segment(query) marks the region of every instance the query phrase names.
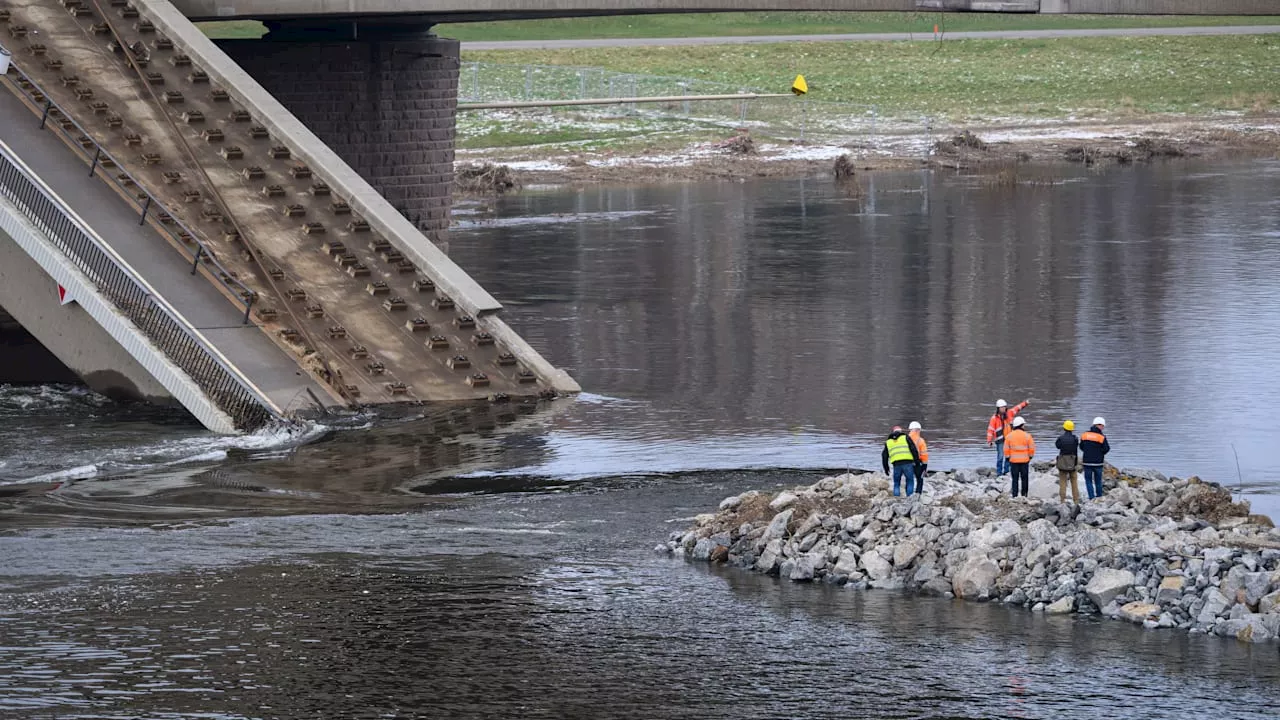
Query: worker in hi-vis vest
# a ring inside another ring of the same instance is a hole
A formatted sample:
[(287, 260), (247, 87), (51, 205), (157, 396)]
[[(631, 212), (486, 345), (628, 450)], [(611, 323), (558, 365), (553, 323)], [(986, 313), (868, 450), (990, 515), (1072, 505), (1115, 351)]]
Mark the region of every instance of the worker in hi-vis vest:
[(919, 454), (915, 444), (900, 426), (894, 426), (884, 445), (882, 452), (882, 465), (886, 475), (892, 474), (894, 496), (900, 496), (900, 483), (905, 477), (906, 483), (906, 495), (911, 496), (914, 492), (914, 466), (920, 462)]
[(1009, 466), (1011, 481), (1011, 495), (1016, 498), (1020, 494), (1024, 497), (1028, 496), (1029, 484), (1029, 470), (1030, 464), (1035, 454), (1035, 444), (1033, 438), (1025, 429), (1025, 419), (1020, 416), (1012, 418), (1011, 429), (1006, 437), (1004, 450)]

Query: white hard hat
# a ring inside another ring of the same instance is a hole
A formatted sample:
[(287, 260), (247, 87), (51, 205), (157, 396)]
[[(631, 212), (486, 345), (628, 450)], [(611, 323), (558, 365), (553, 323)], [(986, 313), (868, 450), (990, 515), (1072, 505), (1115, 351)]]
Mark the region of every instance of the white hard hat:
[(909, 425), (909, 430), (921, 430), (922, 428), (921, 424), (917, 421), (912, 421)]
[(996, 406), (999, 407), (1007, 407), (1007, 403), (1006, 401), (1002, 399), (998, 399), (996, 402)]
[(1105, 425), (1105, 419), (1100, 416), (1093, 418), (1092, 424), (1100, 426)]
[(1018, 416), (1013, 419), (1012, 423), (1011, 423), (1013, 427), (1021, 427), (1025, 424), (1025, 420), (1022, 416)]

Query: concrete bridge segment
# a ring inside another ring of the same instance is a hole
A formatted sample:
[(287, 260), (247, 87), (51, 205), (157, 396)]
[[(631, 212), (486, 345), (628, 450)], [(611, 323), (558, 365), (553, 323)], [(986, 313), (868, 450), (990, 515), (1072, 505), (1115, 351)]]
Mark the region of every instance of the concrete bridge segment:
[(309, 17), (354, 18), (421, 16), (435, 23), (632, 14), (760, 11), (830, 11), (853, 12), (878, 11), (947, 11), (1106, 14), (1256, 15), (1275, 14), (1278, 10), (1273, 0), (407, 0), (173, 0), (176, 7), (193, 20), (247, 18), (260, 20)]

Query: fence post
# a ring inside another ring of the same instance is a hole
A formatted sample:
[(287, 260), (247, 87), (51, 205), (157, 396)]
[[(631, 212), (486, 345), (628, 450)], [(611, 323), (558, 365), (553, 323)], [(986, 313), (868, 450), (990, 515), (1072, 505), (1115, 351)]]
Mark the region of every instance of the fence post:
[(148, 212), (152, 201), (152, 196), (148, 195), (145, 201), (143, 206), (139, 223), (140, 226), (145, 225), (147, 217)]
[(472, 97), (477, 100), (481, 100), (478, 75), (479, 63), (473, 63), (471, 66), (472, 88)]
[(89, 172), (89, 177), (93, 177), (95, 174), (99, 163), (101, 152), (101, 148), (96, 146), (94, 155)]
[(579, 88), (579, 99), (586, 99), (586, 87), (585, 70), (578, 70)]
[(524, 69), (525, 86), (524, 93), (524, 99), (529, 101), (532, 89), (532, 66), (526, 65)]
[(200, 261), (201, 253), (203, 249), (201, 245), (197, 243), (193, 256), (194, 256), (193, 266), (191, 271), (191, 275), (195, 275), (197, 273)]
[(800, 142), (802, 143), (806, 142), (807, 128), (807, 124), (808, 96), (806, 95), (801, 98), (802, 106), (802, 120)]
[(44, 109), (42, 115), (42, 116), (39, 128), (43, 130), (45, 128), (47, 119), (53, 106), (52, 101), (47, 101)]

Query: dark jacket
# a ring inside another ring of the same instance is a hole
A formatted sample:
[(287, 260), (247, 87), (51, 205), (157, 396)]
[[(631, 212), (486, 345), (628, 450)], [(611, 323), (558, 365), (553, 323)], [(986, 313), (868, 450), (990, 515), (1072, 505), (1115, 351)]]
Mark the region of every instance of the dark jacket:
[[(1104, 464), (1106, 454), (1111, 450), (1108, 440), (1100, 429), (1095, 425), (1086, 433), (1081, 436), (1080, 449), (1082, 453), (1082, 464), (1086, 466), (1100, 466)], [(1091, 438), (1092, 434), (1102, 438), (1100, 442)]]
[(1079, 439), (1073, 432), (1064, 430), (1055, 443), (1060, 455), (1076, 456), (1078, 452), (1080, 443)]
[[(900, 436), (906, 436), (908, 448), (909, 448), (913, 459), (911, 462), (916, 463), (920, 462), (917, 448), (915, 444), (907, 434), (903, 432), (894, 432), (889, 435), (887, 439), (894, 439)], [(889, 453), (887, 445), (882, 446), (882, 464), (885, 475), (890, 474)]]

